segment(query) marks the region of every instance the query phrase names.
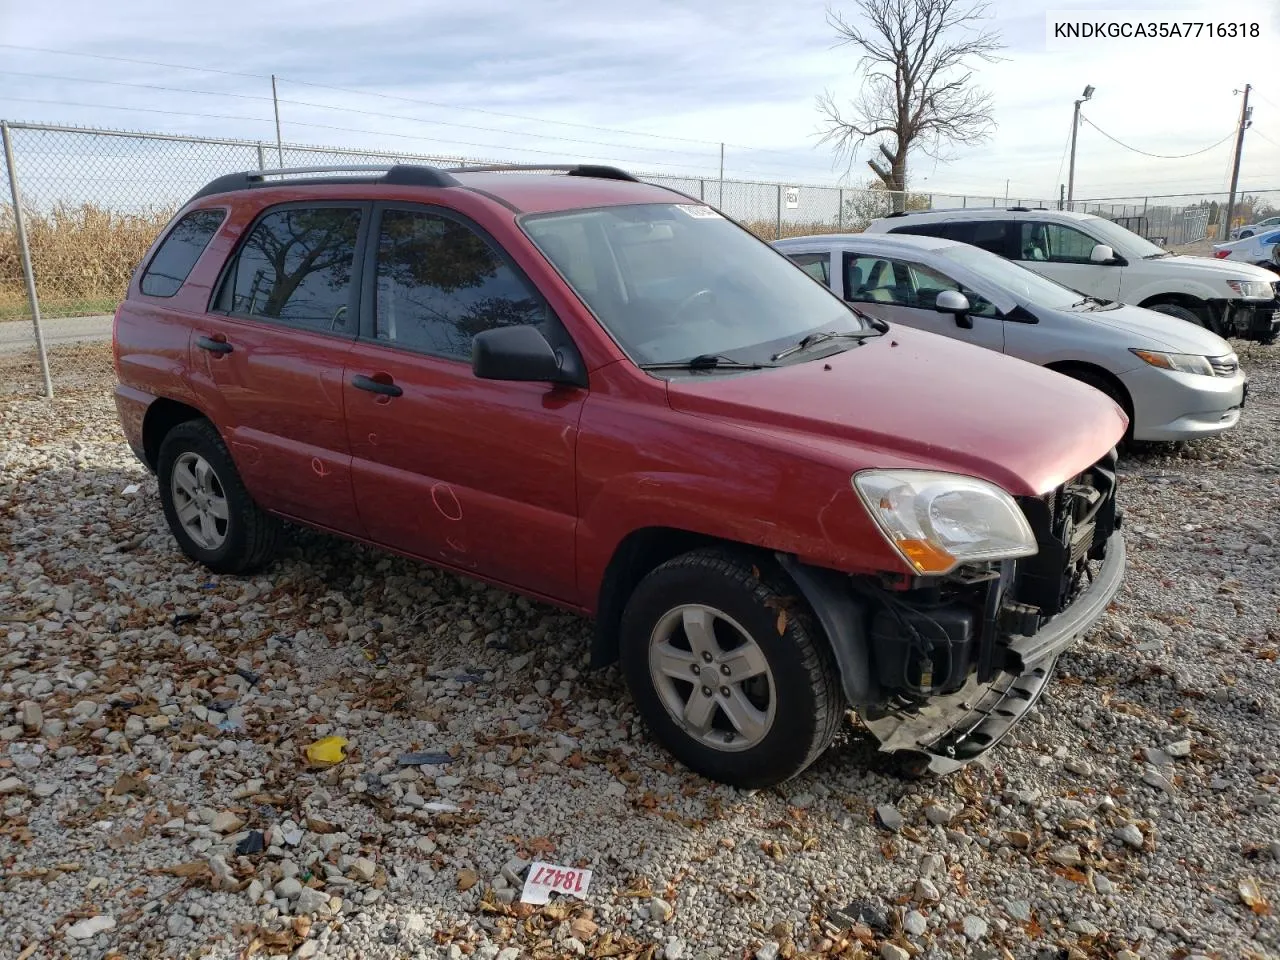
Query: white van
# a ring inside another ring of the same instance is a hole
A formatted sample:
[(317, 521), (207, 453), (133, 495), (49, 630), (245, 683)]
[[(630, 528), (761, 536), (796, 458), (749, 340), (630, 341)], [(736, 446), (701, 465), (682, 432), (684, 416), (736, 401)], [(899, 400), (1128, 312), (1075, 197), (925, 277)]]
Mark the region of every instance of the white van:
[(1008, 258), (1085, 295), (1140, 306), (1199, 324), (1218, 334), (1272, 343), (1280, 329), (1280, 284), (1273, 273), (1253, 265), (1199, 257), (1175, 255), (1111, 221), (1093, 215), (1053, 210), (1018, 207), (1003, 209), (958, 209), (898, 213), (871, 222), (866, 232), (933, 236), (968, 243)]

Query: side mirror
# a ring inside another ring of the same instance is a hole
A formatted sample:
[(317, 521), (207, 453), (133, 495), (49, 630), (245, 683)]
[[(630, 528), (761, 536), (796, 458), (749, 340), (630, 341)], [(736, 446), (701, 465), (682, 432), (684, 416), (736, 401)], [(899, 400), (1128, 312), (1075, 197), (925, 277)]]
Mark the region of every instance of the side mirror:
[(1092, 248), (1089, 259), (1091, 263), (1104, 264), (1109, 264), (1116, 260), (1115, 252), (1111, 246), (1104, 244), (1097, 244)]
[(954, 315), (957, 326), (968, 329), (973, 328), (973, 320), (969, 313), (971, 306), (970, 302), (964, 294), (954, 290), (943, 290), (937, 296), (935, 303), (935, 309), (942, 313), (950, 313)]
[(569, 368), (577, 365), (565, 363), (560, 353), (554, 349), (537, 327), (530, 325), (514, 325), (486, 330), (476, 334), (473, 339), (472, 369), (475, 376), (482, 379), (560, 383), (577, 383), (580, 378), (576, 371)]

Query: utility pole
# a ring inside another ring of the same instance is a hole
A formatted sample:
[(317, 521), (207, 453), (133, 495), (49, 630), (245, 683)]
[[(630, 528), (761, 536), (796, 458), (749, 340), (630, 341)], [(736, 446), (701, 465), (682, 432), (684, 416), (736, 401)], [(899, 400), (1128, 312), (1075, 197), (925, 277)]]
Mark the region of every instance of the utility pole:
[(1092, 85), (1087, 85), (1084, 90), (1082, 98), (1076, 100), (1074, 104), (1073, 122), (1071, 136), (1069, 175), (1067, 187), (1066, 201), (1069, 208), (1073, 200), (1077, 134), (1079, 126), (1081, 104), (1090, 99), (1095, 89)]
[(1006, 181), (1005, 202), (1006, 207), (1008, 204), (1009, 191), (1010, 181), (1008, 178)]
[(719, 187), (717, 201), (717, 206), (723, 209), (724, 205), (723, 193), (724, 179), (724, 160), (725, 144), (721, 141), (720, 148)]
[(1226, 211), (1226, 217), (1222, 239), (1223, 243), (1230, 239), (1230, 234), (1234, 213), (1244, 137), (1245, 131), (1250, 124), (1250, 109), (1248, 105), (1251, 88), (1251, 84), (1246, 84), (1243, 93), (1243, 99), (1237, 138), (1229, 196)]
[(277, 138), (278, 168), (283, 169), (283, 161), (280, 120), (277, 91), (277, 85), (276, 76), (273, 74), (271, 78), (275, 124)]
[(1065, 208), (1066, 184), (1060, 184), (1060, 195), (1058, 203), (1058, 210), (1064, 210)]

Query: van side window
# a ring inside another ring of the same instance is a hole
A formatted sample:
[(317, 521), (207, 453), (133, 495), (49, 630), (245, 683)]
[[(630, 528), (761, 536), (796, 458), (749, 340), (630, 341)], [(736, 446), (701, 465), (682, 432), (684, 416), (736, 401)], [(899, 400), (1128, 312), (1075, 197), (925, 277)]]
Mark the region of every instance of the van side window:
[(1071, 227), (1055, 223), (1041, 223), (1026, 221), (1019, 224), (1021, 231), (1019, 259), (1026, 261), (1041, 261), (1065, 263), (1090, 263), (1090, 254), (1097, 241), (1088, 235)]
[(184, 216), (167, 235), (147, 266), (140, 283), (140, 291), (147, 296), (172, 297), (177, 293), (225, 219), (225, 210), (196, 210)]

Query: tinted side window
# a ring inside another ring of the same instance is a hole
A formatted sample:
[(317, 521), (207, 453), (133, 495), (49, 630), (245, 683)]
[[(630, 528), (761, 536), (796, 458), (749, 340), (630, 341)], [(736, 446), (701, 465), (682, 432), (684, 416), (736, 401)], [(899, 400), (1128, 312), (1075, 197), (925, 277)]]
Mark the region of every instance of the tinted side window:
[(951, 234), (948, 228), (953, 225), (944, 222), (926, 222), (928, 223), (910, 224), (893, 228), (887, 232), (892, 233), (901, 233), (942, 238), (950, 238)]
[(1009, 242), (1016, 233), (1016, 225), (1006, 221), (988, 220), (951, 222), (947, 225), (950, 229), (947, 238), (970, 244), (1001, 256), (1016, 257), (1015, 246)]
[(198, 210), (185, 215), (168, 234), (148, 265), (140, 283), (140, 291), (147, 296), (170, 297), (177, 293), (225, 218), (225, 210)]
[(483, 238), (462, 223), (433, 213), (392, 209), (382, 212), (376, 267), (376, 338), (433, 355), (470, 360), (474, 335), (485, 330), (515, 324), (542, 324), (550, 318), (545, 304)]
[(354, 327), (349, 312), (352, 273), (361, 215), (358, 208), (292, 207), (271, 212), (262, 218), (252, 230), (238, 254), (233, 281), (231, 313), (276, 320), (328, 332), (344, 332)]
[(827, 286), (830, 286), (830, 254), (800, 254), (788, 255), (790, 259), (812, 277)]

